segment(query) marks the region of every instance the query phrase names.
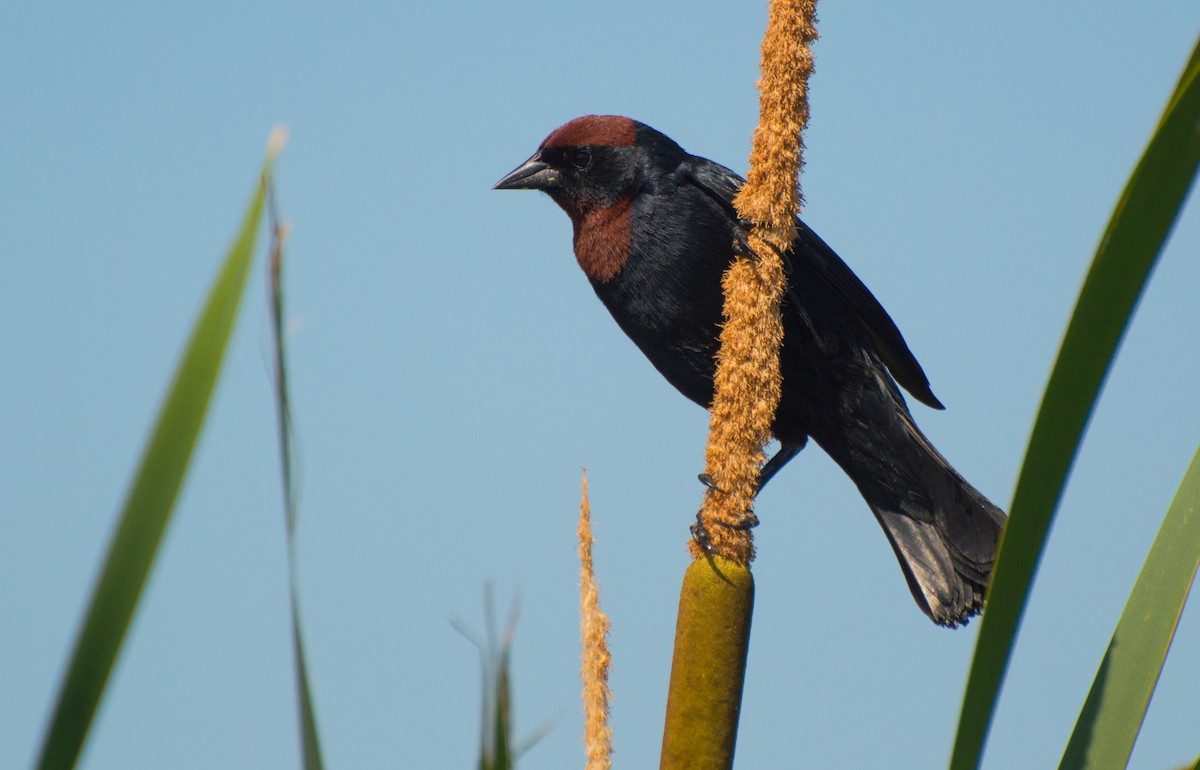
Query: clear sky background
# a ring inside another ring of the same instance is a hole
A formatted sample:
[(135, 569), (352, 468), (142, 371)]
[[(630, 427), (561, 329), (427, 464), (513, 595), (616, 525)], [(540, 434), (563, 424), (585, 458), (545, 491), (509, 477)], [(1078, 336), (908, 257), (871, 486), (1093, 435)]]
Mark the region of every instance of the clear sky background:
[[(661, 129), (689, 150), (743, 171), (757, 112), (755, 84), (765, 4), (620, 1), (603, 4), (549, 2), (461, 3), (10, 3), (0, 14), (0, 354), (4, 361), (0, 421), (0, 768), (29, 766), (126, 487), (187, 332), (248, 197), (270, 128), (282, 122), (292, 135), (278, 168), (279, 204), (292, 225), (287, 278), (294, 403), (301, 457), (300, 590), (315, 700), (329, 768), (468, 768), (476, 761), (479, 693), (476, 652), (448, 619), (482, 629), (483, 586), (493, 584), (501, 614), (520, 597), (514, 664), (517, 733), (552, 727), (522, 761), (527, 770), (581, 767), (575, 533), (581, 466), (589, 470), (603, 603), (613, 622), (616, 766), (656, 766), (687, 528), (698, 505), (707, 415), (665, 384), (608, 317), (573, 260), (568, 219), (543, 195), (489, 190), (557, 125), (587, 112), (628, 114)], [(1137, 5), (1077, 2), (822, 4), (805, 175), (806, 220), (847, 260), (895, 317), (948, 411), (913, 407), (923, 429), (976, 487), (1007, 507), (1038, 402), (1084, 273), (1109, 215), (1200, 32), (1195, 0), (1153, 0)], [(83, 759), (84, 768), (285, 768), (299, 766), (263, 265), (261, 257), (196, 460)], [(939, 767), (946, 763), (977, 629), (937, 629), (915, 607), (884, 537), (850, 482), (813, 446), (773, 482), (758, 502), (758, 596), (738, 748), (738, 767)], [(990, 769), (1055, 765), (1151, 540), (1200, 437), (1197, 287), (1200, 283), (1200, 215), (1194, 199), (1183, 214), (1118, 357), (1071, 480), (1034, 592), (984, 764)], [(1131, 765), (1148, 770), (1180, 766), (1200, 752), (1200, 611), (1187, 610)]]

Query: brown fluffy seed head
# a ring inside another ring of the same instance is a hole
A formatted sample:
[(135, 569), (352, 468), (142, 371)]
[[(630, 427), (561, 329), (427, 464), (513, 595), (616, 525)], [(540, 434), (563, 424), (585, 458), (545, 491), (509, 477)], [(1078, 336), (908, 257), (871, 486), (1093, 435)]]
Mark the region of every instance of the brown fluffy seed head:
[(812, 70), (811, 42), (815, 41), (815, 0), (772, 0), (762, 48), (759, 123), (755, 133), (747, 181), (734, 201), (740, 217), (756, 223), (749, 238), (756, 259), (739, 257), (724, 276), (724, 316), (706, 456), (706, 472), (718, 489), (707, 491), (699, 518), (708, 543), (689, 542), (689, 549), (697, 559), (710, 551), (747, 566), (756, 554), (750, 529), (728, 527), (746, 524), (752, 508), (759, 475), (781, 391), (779, 349), (783, 335), (778, 305), (787, 284), (780, 257), (768, 243), (785, 252), (796, 238), (794, 220), (802, 200), (798, 183), (802, 157), (801, 132), (808, 121), (807, 82)]
[(585, 721), (585, 749), (587, 756), (586, 770), (607, 770), (611, 767), (612, 733), (608, 718), (611, 693), (608, 680), (611, 666), (611, 657), (607, 644), (607, 636), (611, 623), (599, 605), (599, 588), (595, 575), (592, 559), (592, 535), (586, 471), (584, 471), (581, 492), (581, 503), (578, 533), (581, 564), (581, 627), (582, 649), (581, 676), (583, 683), (582, 693)]
[[(706, 471), (719, 489), (706, 492), (700, 518), (708, 537), (708, 547), (714, 552), (746, 566), (756, 555), (750, 530), (721, 525), (743, 525), (753, 506), (758, 474), (764, 459), (763, 446), (768, 437), (781, 392), (779, 349), (783, 334), (777, 300), (787, 282), (777, 255), (771, 264), (765, 260), (756, 265), (751, 259), (739, 258), (726, 273), (723, 281), (726, 321), (722, 328), (706, 458)], [(772, 253), (755, 236), (750, 240), (757, 253)], [(704, 549), (694, 541), (690, 545), (694, 557), (704, 555)]]
[(770, 6), (767, 31), (762, 44), (759, 87), (761, 93), (759, 122), (754, 135), (747, 181), (735, 202), (740, 217), (760, 224), (770, 232), (770, 240), (779, 248), (786, 249), (794, 238), (794, 218), (804, 202), (799, 186), (799, 173), (803, 163), (803, 142), (801, 133), (809, 119), (808, 82), (813, 70), (813, 57), (810, 46), (817, 38), (815, 0), (775, 0)]

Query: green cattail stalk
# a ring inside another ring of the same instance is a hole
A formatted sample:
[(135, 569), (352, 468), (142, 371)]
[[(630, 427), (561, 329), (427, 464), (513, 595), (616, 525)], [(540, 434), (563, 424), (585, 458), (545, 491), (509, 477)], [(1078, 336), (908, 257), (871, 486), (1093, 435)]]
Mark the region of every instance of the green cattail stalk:
[(754, 596), (754, 582), (749, 568), (721, 557), (694, 560), (686, 572), (681, 596), (660, 766), (660, 770), (725, 770), (732, 766), (749, 638)]

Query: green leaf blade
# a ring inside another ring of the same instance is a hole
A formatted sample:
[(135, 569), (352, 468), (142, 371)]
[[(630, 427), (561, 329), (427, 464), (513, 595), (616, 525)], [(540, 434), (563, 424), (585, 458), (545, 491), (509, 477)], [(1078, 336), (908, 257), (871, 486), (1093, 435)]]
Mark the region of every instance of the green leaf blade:
[(1119, 621), (1060, 764), (1061, 769), (1124, 767), (1128, 763), (1200, 562), (1200, 453), (1198, 449), (1167, 513)]
[(299, 502), (294, 467), (295, 436), (292, 429), (286, 348), (283, 278), (283, 242), (286, 229), (280, 222), (276, 213), (273, 186), (267, 185), (267, 201), (270, 209), (271, 239), (269, 274), (271, 328), (274, 347), (275, 395), (277, 414), (282, 487), (287, 545), (287, 560), (294, 675), (296, 683), (302, 762), (305, 770), (320, 770), (324, 767), (305, 651), (299, 607), (298, 576), (295, 542)]
[(269, 150), (256, 190), (190, 337), (143, 454), (114, 532), (52, 713), (37, 765), (40, 770), (56, 770), (75, 767), (156, 555), (206, 417), (238, 311), (262, 217), (265, 181), (269, 176), (275, 154)]
[(1084, 431), (1132, 313), (1193, 182), (1200, 159), (1200, 48), (1198, 44), (1164, 113), (1111, 218), (1082, 289), (1043, 398), (1020, 473), (975, 652), (950, 763), (951, 770), (969, 770), (978, 766), (1034, 575)]

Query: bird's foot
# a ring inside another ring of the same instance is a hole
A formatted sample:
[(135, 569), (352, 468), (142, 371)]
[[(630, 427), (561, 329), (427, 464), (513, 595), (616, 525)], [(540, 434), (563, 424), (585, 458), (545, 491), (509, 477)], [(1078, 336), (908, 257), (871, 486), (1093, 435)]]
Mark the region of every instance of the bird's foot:
[[(756, 224), (753, 220), (745, 219), (738, 219), (734, 234), (734, 252), (736, 256), (746, 257), (758, 261), (757, 253), (749, 243), (748, 235)], [(785, 267), (789, 266), (789, 261), (783, 251), (768, 239), (759, 239), (769, 248), (773, 251), (783, 260)]]
[(750, 259), (757, 262), (758, 258), (757, 254), (750, 244), (747, 236), (753, 223), (748, 220), (739, 220), (738, 226), (734, 231), (734, 236), (733, 249), (735, 256)]
[(718, 486), (717, 486), (712, 476), (705, 472), (698, 475), (698, 479), (704, 486), (713, 491), (723, 494), (726, 492)]
[(701, 549), (707, 553), (711, 553), (712, 549), (711, 541), (707, 529), (702, 522), (701, 515), (702, 514), (698, 513), (695, 522), (689, 527), (693, 540)]
[(741, 520), (733, 523), (717, 520), (714, 523), (725, 528), (738, 531), (743, 531), (755, 528), (759, 525), (760, 521), (756, 514), (751, 509), (742, 514)]
[[(709, 532), (703, 520), (702, 512), (697, 512), (696, 521), (689, 528), (694, 541), (706, 552), (712, 552), (712, 546)], [(741, 531), (752, 529), (758, 526), (760, 521), (754, 511), (746, 511), (738, 522), (728, 522), (715, 519), (712, 523), (730, 530)]]

